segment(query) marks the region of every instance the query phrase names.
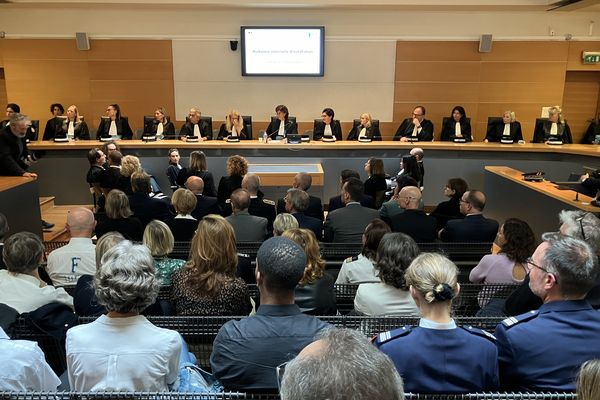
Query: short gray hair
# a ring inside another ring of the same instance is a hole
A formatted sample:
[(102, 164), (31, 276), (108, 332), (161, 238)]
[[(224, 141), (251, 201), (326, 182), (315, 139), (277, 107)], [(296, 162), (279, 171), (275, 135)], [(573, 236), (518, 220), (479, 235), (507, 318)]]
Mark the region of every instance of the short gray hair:
[(309, 195), (303, 190), (294, 188), (290, 188), (292, 189), (288, 189), (286, 196), (286, 200), (292, 207), (295, 211), (300, 212), (304, 212), (309, 207), (310, 199)]
[(10, 236), (5, 242), (2, 256), (7, 268), (8, 272), (29, 274), (40, 266), (41, 261), (44, 248), (42, 241), (37, 235), (29, 232), (19, 232)]
[(594, 286), (598, 273), (598, 260), (590, 245), (582, 240), (572, 237), (563, 235), (555, 232), (542, 234), (542, 240), (549, 244), (543, 258), (543, 265), (547, 272), (555, 275), (561, 293), (565, 296), (572, 296), (576, 297), (584, 295)]
[(30, 122), (30, 118), (27, 116), (23, 114), (19, 113), (13, 113), (10, 118), (10, 124), (14, 125), (14, 124), (19, 122), (23, 122), (27, 123)]
[(299, 227), (299, 224), (296, 218), (292, 215), (288, 213), (282, 213), (277, 215), (273, 223), (273, 232), (274, 236), (281, 236), (285, 230)]
[(155, 274), (154, 261), (147, 246), (134, 244), (128, 240), (124, 240), (106, 252), (101, 260), (102, 267), (97, 269), (94, 281), (95, 293), (99, 303), (105, 306), (108, 311), (114, 311), (123, 313), (130, 312), (139, 313), (155, 301), (158, 295), (160, 283)]
[(1, 213), (0, 214), (0, 243), (8, 233), (10, 228), (9, 229), (8, 221), (5, 215)]
[(568, 236), (583, 240), (589, 244), (594, 252), (597, 253), (600, 251), (600, 219), (591, 213), (579, 210), (562, 210), (559, 214), (559, 222), (566, 227), (562, 233)]
[(282, 400), (352, 399), (366, 399), (370, 398), (379, 399), (404, 400), (403, 382), (392, 361), (382, 352), (372, 345), (364, 335), (356, 330), (331, 328), (320, 332), (318, 339), (323, 341), (323, 348), (318, 355), (300, 355), (288, 363), (283, 377), (280, 394)]

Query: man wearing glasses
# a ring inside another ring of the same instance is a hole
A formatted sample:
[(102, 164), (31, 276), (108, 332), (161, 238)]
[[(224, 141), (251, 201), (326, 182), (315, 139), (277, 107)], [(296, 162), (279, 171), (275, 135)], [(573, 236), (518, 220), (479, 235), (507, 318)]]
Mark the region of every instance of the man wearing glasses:
[(527, 263), (531, 291), (544, 302), (538, 310), (506, 319), (496, 327), (496, 331), (501, 385), (503, 389), (519, 391), (575, 391), (576, 374), (581, 364), (589, 359), (600, 358), (600, 312), (594, 310), (585, 297), (594, 284), (599, 272), (596, 254), (588, 244), (581, 240), (557, 233), (547, 233), (542, 236), (543, 240)]
[(393, 140), (406, 142), (409, 141), (432, 141), (434, 128), (433, 123), (429, 120), (425, 119), (425, 115), (426, 111), (424, 106), (417, 106), (413, 111), (412, 118), (406, 118), (401, 124), (396, 132)]
[(449, 220), (444, 229), (439, 232), (440, 240), (448, 242), (493, 242), (496, 236), (499, 226), (496, 220), (485, 218), (483, 215), (483, 210), (486, 202), (486, 198), (483, 192), (476, 190), (472, 190), (464, 193), (460, 200), (459, 206), (460, 212), (466, 217), (462, 219)]

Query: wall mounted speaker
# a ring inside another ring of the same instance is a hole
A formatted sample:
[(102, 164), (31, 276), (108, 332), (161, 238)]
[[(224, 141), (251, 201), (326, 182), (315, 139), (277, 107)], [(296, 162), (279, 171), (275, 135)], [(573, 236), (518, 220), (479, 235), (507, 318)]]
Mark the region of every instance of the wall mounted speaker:
[(492, 48), (492, 34), (484, 34), (480, 36), (479, 48), (479, 52), (483, 53), (487, 53), (491, 52)]
[(83, 32), (76, 32), (76, 39), (77, 49), (80, 50), (90, 50), (90, 46), (89, 39), (87, 33)]

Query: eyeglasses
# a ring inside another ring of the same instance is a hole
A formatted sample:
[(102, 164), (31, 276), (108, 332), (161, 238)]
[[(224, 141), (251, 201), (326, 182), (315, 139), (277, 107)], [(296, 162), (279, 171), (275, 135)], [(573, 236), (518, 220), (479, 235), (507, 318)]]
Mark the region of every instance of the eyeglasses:
[(586, 237), (584, 228), (583, 224), (583, 220), (585, 219), (588, 214), (589, 213), (585, 213), (584, 215), (576, 219), (576, 221), (578, 221), (580, 225), (580, 227), (582, 238), (585, 242), (587, 240)]
[(279, 391), (281, 391), (281, 385), (284, 373), (285, 373), (286, 365), (287, 367), (288, 362), (284, 362), (276, 367), (276, 371), (277, 383)]
[(544, 268), (540, 266), (535, 263), (532, 257), (530, 257), (525, 260), (525, 261), (528, 267), (528, 271), (531, 271), (531, 268), (528, 266), (532, 266), (537, 268), (545, 272), (546, 273), (548, 273), (548, 271)]
[(460, 199), (459, 200), (460, 203), (464, 203), (468, 204), (470, 203), (466, 200), (463, 200), (462, 198)]

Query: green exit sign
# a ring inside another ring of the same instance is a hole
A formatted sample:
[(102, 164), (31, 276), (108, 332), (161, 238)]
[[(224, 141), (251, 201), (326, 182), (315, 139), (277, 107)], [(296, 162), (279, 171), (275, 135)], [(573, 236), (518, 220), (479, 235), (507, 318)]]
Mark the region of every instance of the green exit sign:
[(600, 52), (583, 52), (583, 57), (582, 55), (583, 60), (583, 64), (600, 64)]

